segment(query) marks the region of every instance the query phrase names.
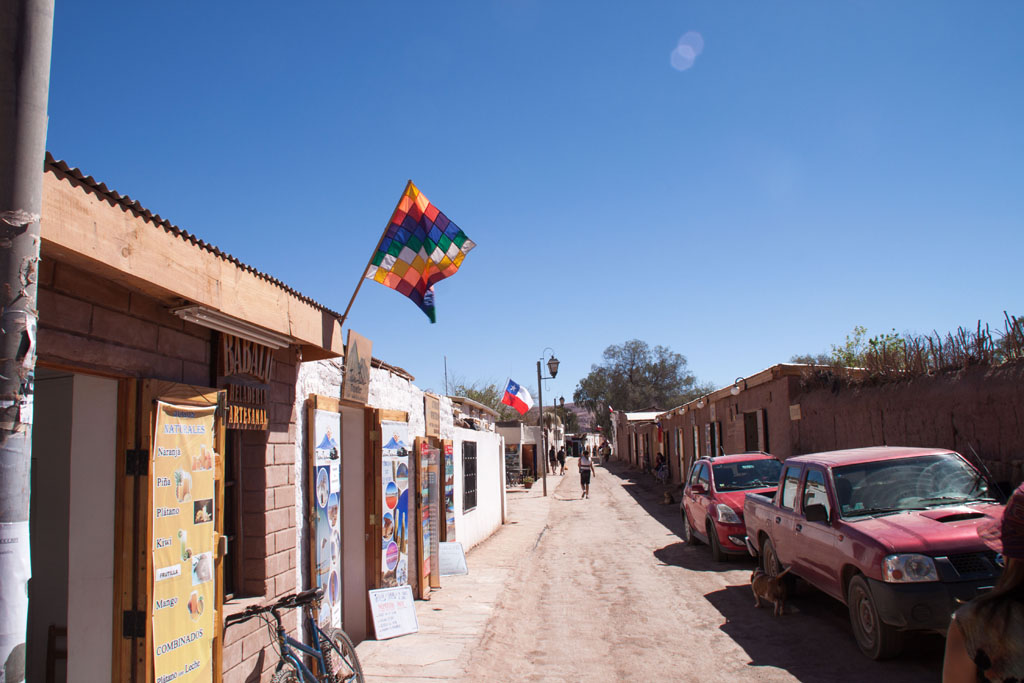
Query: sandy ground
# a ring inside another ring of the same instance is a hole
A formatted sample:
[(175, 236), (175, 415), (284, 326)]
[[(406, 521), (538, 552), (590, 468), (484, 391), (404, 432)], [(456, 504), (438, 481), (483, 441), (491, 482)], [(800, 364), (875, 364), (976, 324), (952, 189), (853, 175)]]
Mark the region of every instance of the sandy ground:
[(853, 641), (845, 606), (805, 586), (790, 600), (785, 616), (773, 617), (770, 608), (755, 609), (748, 581), (755, 562), (745, 557), (720, 564), (712, 561), (707, 547), (687, 547), (682, 541), (678, 505), (663, 505), (651, 478), (635, 476), (616, 466), (598, 469), (588, 499), (582, 500), (574, 461), (572, 472), (556, 482), (544, 524), (534, 546), (526, 548), (510, 575), (478, 646), (471, 649), (464, 680), (597, 681), (628, 680), (675, 681), (757, 680), (770, 681), (935, 681), (941, 679), (942, 638), (933, 635), (910, 638), (907, 653), (899, 660), (877, 663), (863, 658)]

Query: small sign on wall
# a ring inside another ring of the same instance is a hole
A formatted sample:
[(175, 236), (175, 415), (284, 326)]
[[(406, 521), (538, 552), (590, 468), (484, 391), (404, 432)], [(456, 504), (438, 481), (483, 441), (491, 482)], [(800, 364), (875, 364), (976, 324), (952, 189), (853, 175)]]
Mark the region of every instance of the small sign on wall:
[(791, 421), (797, 421), (801, 419), (801, 408), (800, 404), (791, 404), (789, 407), (790, 417)]
[(425, 435), (428, 437), (440, 438), (440, 402), (438, 397), (430, 394), (424, 394), (425, 424)]
[(399, 587), (369, 590), (369, 596), (374, 624), (376, 639), (383, 640), (418, 632), (418, 622), (416, 614), (412, 589), (409, 585)]
[(342, 398), (364, 404), (367, 403), (370, 381), (370, 371), (372, 355), (372, 341), (362, 336), (350, 329), (345, 350), (343, 382), (342, 387)]

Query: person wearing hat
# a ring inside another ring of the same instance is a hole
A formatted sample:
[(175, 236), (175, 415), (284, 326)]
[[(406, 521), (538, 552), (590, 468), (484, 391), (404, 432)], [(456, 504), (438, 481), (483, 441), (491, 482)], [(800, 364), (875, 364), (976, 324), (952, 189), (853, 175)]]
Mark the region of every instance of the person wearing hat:
[(948, 632), (943, 667), (943, 683), (1024, 680), (1024, 483), (1013, 492), (1004, 510), (1002, 518), (979, 526), (978, 534), (988, 546), (1003, 556), (1005, 562), (1002, 574), (991, 590), (960, 607), (953, 616)]

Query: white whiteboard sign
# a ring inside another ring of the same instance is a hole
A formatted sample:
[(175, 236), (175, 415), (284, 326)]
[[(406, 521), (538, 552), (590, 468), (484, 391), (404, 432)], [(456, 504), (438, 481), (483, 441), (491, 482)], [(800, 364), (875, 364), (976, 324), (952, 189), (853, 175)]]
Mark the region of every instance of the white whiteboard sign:
[(462, 544), (458, 542), (443, 542), (439, 544), (439, 556), (440, 572), (441, 576), (464, 575), (468, 574), (468, 569)]
[(418, 632), (418, 622), (415, 610), (413, 594), (411, 586), (407, 585), (399, 587), (370, 590), (369, 595), (376, 637), (378, 641), (413, 633)]

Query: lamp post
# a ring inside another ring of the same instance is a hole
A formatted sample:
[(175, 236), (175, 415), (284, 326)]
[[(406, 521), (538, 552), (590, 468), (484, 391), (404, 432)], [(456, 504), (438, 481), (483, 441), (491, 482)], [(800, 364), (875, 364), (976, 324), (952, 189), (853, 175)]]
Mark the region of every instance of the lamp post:
[[(543, 465), (542, 473), (543, 485), (543, 495), (547, 497), (547, 486), (546, 481), (548, 461), (547, 444), (547, 438), (546, 431), (543, 424), (543, 380), (548, 379), (555, 379), (560, 362), (555, 356), (553, 350), (546, 347), (542, 353), (542, 357), (537, 361), (538, 393), (539, 410), (538, 425), (541, 430), (541, 442), (542, 450), (541, 457)], [(551, 351), (551, 355), (546, 364), (550, 373), (550, 377), (543, 377), (541, 367), (544, 355), (547, 351)]]

